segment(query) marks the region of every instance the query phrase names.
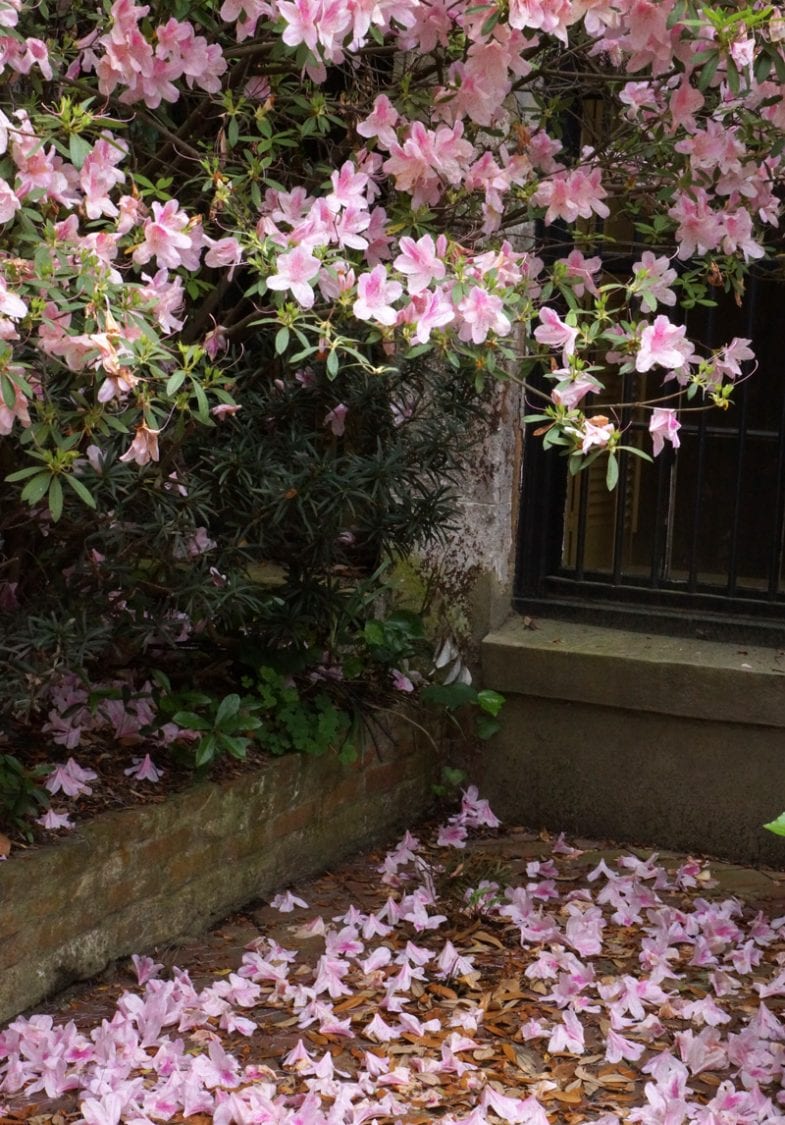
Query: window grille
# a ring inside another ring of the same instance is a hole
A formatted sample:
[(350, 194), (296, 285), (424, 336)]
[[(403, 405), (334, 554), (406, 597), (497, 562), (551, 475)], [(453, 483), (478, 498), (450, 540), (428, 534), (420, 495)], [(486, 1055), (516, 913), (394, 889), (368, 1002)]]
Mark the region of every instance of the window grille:
[[(622, 453), (618, 487), (609, 494), (604, 483), (604, 459), (569, 480), (565, 460), (542, 448), (541, 439), (529, 433), (525, 442), (517, 605), (526, 612), (566, 613), (603, 623), (620, 616), (621, 621), (653, 631), (681, 631), (728, 637), (761, 631), (785, 645), (785, 284), (769, 275), (751, 277), (740, 308), (731, 297), (719, 294), (717, 307), (689, 315), (689, 335), (711, 347), (727, 343), (734, 335), (751, 338), (759, 361), (758, 371), (737, 388), (730, 410), (681, 414), (680, 450), (666, 449), (652, 464)], [(626, 442), (650, 450), (647, 413), (628, 410), (619, 416)], [(632, 373), (611, 390), (617, 402), (641, 396), (641, 376)], [(602, 413), (602, 397), (591, 404)]]

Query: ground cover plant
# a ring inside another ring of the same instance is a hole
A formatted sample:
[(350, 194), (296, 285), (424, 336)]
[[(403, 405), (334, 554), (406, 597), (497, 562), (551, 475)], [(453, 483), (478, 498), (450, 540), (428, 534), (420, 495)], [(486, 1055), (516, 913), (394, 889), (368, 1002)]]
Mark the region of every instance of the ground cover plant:
[[(563, 1125), (639, 1123), (643, 1125), (774, 1125), (783, 1121), (785, 917), (771, 917), (718, 889), (705, 862), (622, 851), (588, 854), (564, 841), (513, 830), (500, 840), (493, 810), (470, 787), (455, 814), (439, 828), (407, 833), (391, 851), (321, 880), (305, 900), (299, 888), (276, 895), (261, 927), (237, 925), (247, 945), (231, 955), (219, 938), (192, 947), (187, 963), (168, 969), (149, 955), (133, 957), (133, 987), (105, 983), (57, 1014), (20, 1017), (0, 1033), (0, 1103), (8, 1121), (111, 1123), (174, 1121), (300, 1125), (441, 1121), (449, 1125)], [(212, 945), (212, 962), (203, 963), (205, 945)]]
[[(603, 457), (608, 487), (615, 486), (620, 454), (650, 458), (677, 444), (683, 412), (731, 405), (734, 385), (755, 367), (750, 340), (734, 337), (712, 351), (691, 337), (684, 315), (722, 290), (742, 301), (746, 271), (776, 256), (783, 166), (784, 16), (770, 5), (682, 0), (459, 0), (216, 0), (55, 4), (0, 1), (0, 469), (0, 611), (4, 748), (0, 794), (6, 823), (27, 823), (43, 799), (33, 742), (64, 767), (91, 734), (166, 752), (203, 769), (219, 756), (242, 756), (261, 730), (274, 748), (350, 748), (364, 701), (385, 707), (396, 694), (414, 695), (436, 663), (414, 615), (404, 619), (386, 594), (391, 563), (449, 530), (453, 487), (471, 472), (463, 456), (487, 418), (495, 379), (522, 380), (543, 441), (568, 457), (574, 472)], [(632, 407), (649, 422), (650, 448), (628, 438)]]

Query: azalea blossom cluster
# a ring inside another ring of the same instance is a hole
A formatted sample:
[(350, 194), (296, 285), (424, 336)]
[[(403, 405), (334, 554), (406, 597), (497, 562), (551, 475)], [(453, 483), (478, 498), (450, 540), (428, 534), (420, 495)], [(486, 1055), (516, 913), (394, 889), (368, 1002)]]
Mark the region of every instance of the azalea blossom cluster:
[[(713, 882), (704, 865), (690, 859), (671, 869), (631, 854), (592, 867), (561, 837), (538, 858), (526, 860), (520, 882), (505, 887), (489, 880), (466, 891), (466, 910), (481, 911), (484, 926), (522, 969), (514, 978), (498, 979), (498, 950), (484, 930), (452, 922), (433, 885), (452, 861), (446, 840), (434, 851), (409, 831), (382, 864), (383, 880), (373, 904), (353, 905), (330, 919), (310, 912), (307, 900), (287, 890), (271, 904), (286, 914), (293, 945), (306, 941), (308, 953), (261, 934), (247, 947), (240, 964), (198, 987), (181, 968), (163, 977), (162, 966), (147, 955), (132, 958), (139, 986), (120, 995), (111, 1018), (91, 1027), (42, 1015), (18, 1018), (0, 1033), (0, 1094), (12, 1109), (37, 1095), (58, 1099), (76, 1094), (85, 1125), (147, 1124), (205, 1113), (221, 1125), (246, 1125), (261, 1120), (289, 1125), (348, 1125), (425, 1113), (453, 1125), (547, 1125), (559, 1119), (565, 1061), (581, 1066), (582, 1085), (600, 1088), (610, 1066), (616, 1081), (626, 1079), (631, 1064), (643, 1078), (641, 1097), (624, 1108), (624, 1120), (648, 1125), (775, 1125), (782, 1122), (785, 1028), (778, 1013), (785, 990), (784, 919), (744, 910), (739, 900), (710, 895)], [(517, 1067), (505, 1081), (495, 1050), (500, 1034), (544, 1060), (522, 1085)], [(489, 828), (499, 822), (471, 786), (453, 823)], [(273, 1012), (293, 1030), (294, 1046), (271, 1058), (264, 1020)], [(497, 1026), (513, 996), (525, 997), (528, 1014), (512, 1029)], [(584, 1119), (599, 1125), (620, 1125), (620, 1116), (588, 1103)], [(228, 1036), (246, 1039), (243, 1052), (226, 1049)], [(264, 1064), (254, 1060), (254, 1045), (264, 1035)]]
[[(331, 375), (353, 363), (371, 371), (429, 349), (457, 368), (456, 378), (510, 375), (522, 355), (535, 353), (557, 380), (544, 408), (555, 438), (580, 460), (601, 449), (612, 453), (623, 438), (614, 419), (586, 411), (586, 397), (601, 396), (607, 370), (651, 372), (671, 384), (673, 404), (646, 406), (660, 396), (642, 379), (640, 398), (651, 417), (654, 454), (678, 438), (678, 409), (688, 392), (716, 401), (753, 359), (749, 340), (733, 340), (708, 355), (671, 318), (688, 276), (691, 299), (710, 276), (740, 295), (744, 271), (762, 256), (779, 222), (785, 68), (781, 15), (773, 8), (593, 0), (438, 5), (416, 0), (371, 6), (351, 0), (226, 0), (216, 17), (208, 4), (192, 20), (119, 0), (106, 12), (74, 4), (61, 39), (48, 39), (37, 7), (15, 0), (3, 6), (3, 66), (13, 80), (0, 119), (0, 346), (0, 433), (21, 447), (13, 480), (33, 507), (46, 500), (55, 520), (67, 504), (97, 503), (104, 475), (119, 463), (147, 469), (161, 459), (161, 444), (178, 444), (186, 417), (206, 427), (242, 408), (232, 368), (250, 326), (274, 334), (279, 361), (325, 363)], [(543, 259), (525, 224), (573, 228), (579, 245), (606, 247), (621, 216), (641, 247), (630, 271), (575, 248)], [(594, 132), (580, 120), (582, 99), (601, 102), (604, 121)], [(336, 92), (335, 75), (346, 66), (348, 90)]]
[[(722, 0), (697, 8), (688, 0), (461, 0), (453, 5), (427, 0), (239, 0), (149, 5), (120, 0), (97, 7), (77, 0), (54, 23), (30, 0), (0, 3), (0, 383), (0, 459), (7, 488), (0, 500), (0, 608), (24, 633), (47, 583), (47, 607), (20, 646), (35, 664), (83, 669), (108, 659), (121, 668), (160, 651), (257, 630), (281, 638), (274, 593), (255, 581), (254, 567), (269, 560), (267, 528), (319, 526), (328, 502), (303, 495), (333, 468), (350, 471), (373, 405), (380, 455), (410, 445), (347, 486), (336, 476), (330, 550), (302, 551), (337, 606), (340, 582), (424, 541), (445, 514), (447, 488), (436, 482), (436, 437), (422, 441), (424, 403), (445, 415), (499, 378), (521, 381), (545, 442), (568, 456), (574, 472), (604, 457), (612, 488), (621, 450), (646, 458), (677, 446), (684, 412), (731, 405), (735, 385), (755, 372), (754, 344), (742, 333), (701, 341), (690, 311), (716, 299), (744, 302), (745, 277), (777, 249), (783, 178), (785, 51), (780, 10)], [(298, 641), (320, 650), (344, 629), (333, 620), (298, 630)], [(283, 449), (283, 434), (292, 438), (276, 469), (251, 447)], [(394, 690), (409, 694), (416, 681), (401, 667), (392, 670)], [(431, 457), (418, 478), (411, 471), (418, 444)], [(78, 726), (60, 715), (52, 734)], [(434, 370), (451, 393), (434, 394)], [(374, 497), (385, 487), (390, 517)], [(289, 604), (311, 605), (298, 589)]]

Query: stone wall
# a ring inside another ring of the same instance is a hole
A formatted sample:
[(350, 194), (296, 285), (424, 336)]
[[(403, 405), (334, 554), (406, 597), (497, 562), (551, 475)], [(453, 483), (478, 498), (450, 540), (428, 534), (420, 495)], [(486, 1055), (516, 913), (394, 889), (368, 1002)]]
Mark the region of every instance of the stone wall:
[(352, 852), (386, 839), (427, 811), (437, 764), (433, 744), (402, 722), (395, 738), (382, 748), (367, 748), (363, 762), (345, 767), (333, 758), (311, 759), (295, 755), (272, 761), (259, 770), (222, 784), (201, 783), (160, 803), (105, 814), (76, 828), (72, 836), (48, 847), (30, 850), (0, 865), (0, 1020), (6, 1020), (77, 979), (91, 977), (119, 957), (191, 936), (243, 904), (324, 869)]
[(483, 682), (507, 696), (501, 732), (488, 746), (472, 774), (502, 819), (569, 833), (715, 855), (735, 861), (785, 867), (785, 841), (761, 828), (785, 808), (785, 659), (782, 651), (772, 648), (651, 635), (539, 618), (531, 629), (516, 616), (483, 641)]

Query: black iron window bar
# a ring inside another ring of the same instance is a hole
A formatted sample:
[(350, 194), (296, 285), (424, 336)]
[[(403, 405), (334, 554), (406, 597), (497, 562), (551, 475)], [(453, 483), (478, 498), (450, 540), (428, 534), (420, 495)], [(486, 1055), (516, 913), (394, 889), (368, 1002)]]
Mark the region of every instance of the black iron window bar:
[[(541, 440), (529, 433), (525, 442), (519, 561), (516, 602), (526, 612), (560, 612), (597, 621), (600, 604), (605, 620), (616, 619), (651, 630), (696, 632), (727, 636), (731, 620), (744, 635), (762, 629), (785, 645), (785, 583), (783, 549), (785, 529), (785, 373), (780, 355), (785, 337), (785, 285), (766, 274), (751, 278), (741, 309), (731, 299), (690, 319), (690, 332), (710, 346), (728, 342), (733, 335), (751, 337), (759, 359), (758, 372), (738, 388), (729, 412), (683, 413), (680, 450), (673, 452), (668, 445), (652, 465), (621, 453), (616, 493), (606, 494), (601, 464), (569, 481), (565, 460), (542, 448)], [(618, 415), (627, 443), (638, 441), (648, 450), (648, 418), (626, 409)], [(637, 375), (623, 376), (621, 402), (635, 395)], [(602, 413), (602, 399), (596, 401), (596, 412)]]

